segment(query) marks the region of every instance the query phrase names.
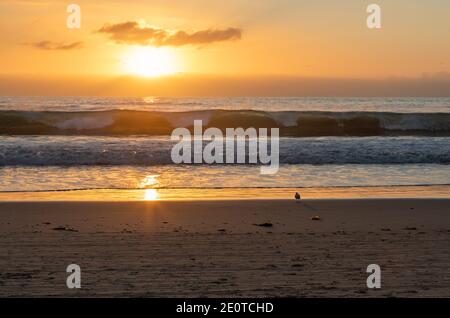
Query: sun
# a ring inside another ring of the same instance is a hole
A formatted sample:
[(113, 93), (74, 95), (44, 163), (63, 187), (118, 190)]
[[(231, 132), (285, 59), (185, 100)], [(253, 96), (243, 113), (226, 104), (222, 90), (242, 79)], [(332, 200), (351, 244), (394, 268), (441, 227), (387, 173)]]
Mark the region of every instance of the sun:
[(177, 71), (175, 58), (172, 50), (168, 48), (144, 47), (135, 47), (124, 54), (123, 65), (126, 72), (135, 75), (146, 77), (155, 77), (173, 74)]

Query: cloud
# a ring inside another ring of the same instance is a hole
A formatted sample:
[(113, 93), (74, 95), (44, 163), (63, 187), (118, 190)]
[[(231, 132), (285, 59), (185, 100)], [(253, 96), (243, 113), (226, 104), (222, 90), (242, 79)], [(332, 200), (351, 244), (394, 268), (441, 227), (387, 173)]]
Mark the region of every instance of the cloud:
[(78, 42), (68, 43), (66, 44), (61, 42), (41, 41), (40, 42), (36, 42), (29, 44), (32, 46), (39, 49), (46, 50), (68, 50), (77, 49), (82, 48), (83, 44), (82, 42)]
[(202, 30), (191, 33), (180, 30), (172, 32), (162, 29), (152, 27), (140, 26), (136, 21), (130, 21), (128, 22), (113, 24), (106, 24), (100, 29), (96, 31), (99, 33), (109, 34), (111, 40), (121, 44), (137, 44), (142, 45), (169, 46), (197, 45), (208, 44), (215, 42), (240, 40), (243, 32), (237, 28), (229, 28), (221, 30), (217, 29), (212, 29)]

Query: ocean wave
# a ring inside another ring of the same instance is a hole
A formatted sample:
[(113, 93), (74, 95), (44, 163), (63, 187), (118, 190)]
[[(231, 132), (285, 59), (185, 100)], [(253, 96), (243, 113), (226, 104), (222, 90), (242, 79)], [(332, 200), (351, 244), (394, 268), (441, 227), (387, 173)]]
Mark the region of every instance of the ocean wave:
[[(32, 166), (123, 165), (148, 166), (173, 164), (171, 157), (171, 151), (176, 142), (171, 140), (167, 137), (129, 137), (69, 136), (35, 136), (13, 137), (5, 136), (0, 139), (0, 166)], [(294, 138), (282, 137), (279, 144), (279, 159), (281, 164), (440, 164), (450, 164), (450, 138), (444, 137), (317, 137)], [(246, 157), (248, 163), (249, 148), (247, 143)]]
[(107, 111), (54, 112), (8, 111), (0, 111), (0, 134), (7, 135), (154, 135), (170, 135), (173, 129), (180, 127), (192, 128), (194, 119), (198, 119), (203, 121), (204, 128), (215, 127), (222, 129), (242, 127), (267, 128), (279, 128), (281, 136), (355, 136), (400, 135), (423, 135), (450, 136), (450, 113), (401, 113), (379, 112), (335, 112), (313, 111), (280, 111), (274, 112), (243, 110), (209, 110), (182, 112), (170, 112), (115, 110)]

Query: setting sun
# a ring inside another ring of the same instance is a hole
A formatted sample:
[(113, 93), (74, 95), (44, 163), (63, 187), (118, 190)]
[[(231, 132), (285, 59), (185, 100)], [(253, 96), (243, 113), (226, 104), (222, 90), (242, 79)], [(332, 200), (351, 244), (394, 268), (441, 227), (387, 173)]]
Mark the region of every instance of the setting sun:
[(168, 48), (142, 47), (136, 47), (126, 53), (123, 59), (123, 63), (125, 72), (144, 77), (155, 77), (172, 74), (177, 72), (175, 60), (172, 50)]

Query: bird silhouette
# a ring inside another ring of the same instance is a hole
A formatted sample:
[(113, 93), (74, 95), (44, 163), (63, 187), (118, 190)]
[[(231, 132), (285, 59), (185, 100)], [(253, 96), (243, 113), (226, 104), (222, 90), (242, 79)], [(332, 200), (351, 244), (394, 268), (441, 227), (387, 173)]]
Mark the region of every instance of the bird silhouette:
[(297, 193), (296, 191), (295, 196), (295, 198), (298, 202), (301, 198), (301, 197), (298, 191)]

